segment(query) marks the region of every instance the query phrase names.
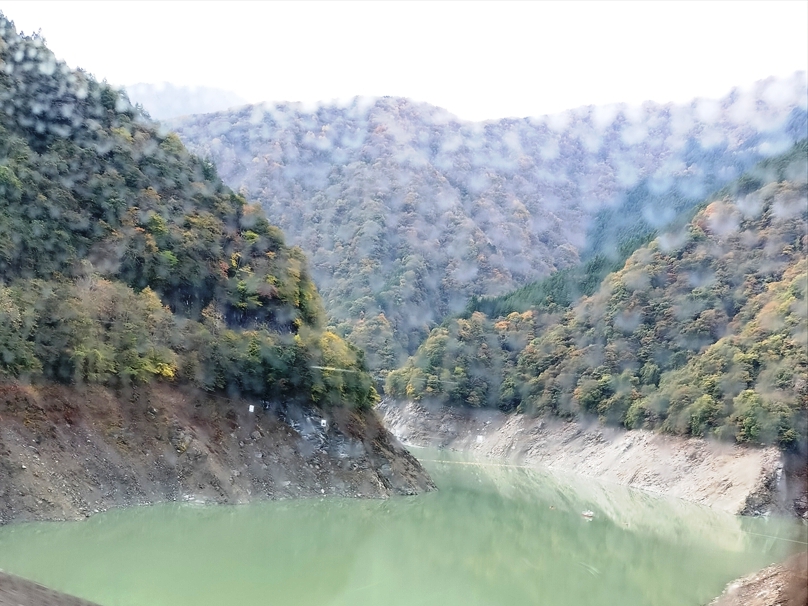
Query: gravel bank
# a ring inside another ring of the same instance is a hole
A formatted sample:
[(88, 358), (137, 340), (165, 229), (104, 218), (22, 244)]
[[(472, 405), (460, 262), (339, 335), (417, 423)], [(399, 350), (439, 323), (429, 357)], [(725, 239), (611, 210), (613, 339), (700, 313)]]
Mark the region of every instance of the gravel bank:
[(808, 552), (802, 552), (794, 555), (783, 563), (774, 565), (730, 583), (719, 597), (712, 601), (709, 606), (808, 606)]

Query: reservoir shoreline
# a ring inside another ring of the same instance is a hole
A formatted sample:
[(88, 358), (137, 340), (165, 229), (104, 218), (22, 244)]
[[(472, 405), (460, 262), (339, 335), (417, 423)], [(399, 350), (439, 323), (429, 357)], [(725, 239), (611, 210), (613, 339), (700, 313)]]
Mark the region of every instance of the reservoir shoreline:
[(0, 571), (0, 606), (99, 606), (98, 604), (55, 591), (32, 581)]
[[(808, 474), (802, 458), (786, 456), (776, 448), (755, 448), (663, 435), (643, 430), (630, 431), (589, 423), (573, 422), (486, 410), (461, 409), (444, 406), (386, 399), (377, 407), (385, 424), (404, 444), (419, 447), (449, 449), (496, 461), (492, 464), (536, 467), (622, 485), (662, 496), (675, 497), (734, 514), (747, 515), (780, 514), (808, 519)], [(806, 551), (801, 551), (788, 559), (728, 583), (721, 595), (711, 601), (709, 606), (802, 606), (806, 603)]]
[(699, 439), (669, 436), (645, 430), (628, 431), (591, 422), (570, 422), (552, 418), (502, 413), (494, 410), (462, 409), (409, 401), (401, 402), (386, 399), (377, 407), (385, 424), (400, 441), (414, 446), (450, 449), (514, 464), (543, 467), (558, 471), (615, 483), (657, 494), (679, 498), (734, 514), (749, 515), (773, 514), (808, 516), (808, 501), (804, 471), (796, 460), (786, 457), (777, 448), (754, 448)]
[(80, 388), (58, 385), (36, 386), (0, 382), (0, 526), (14, 522), (81, 519), (109, 509), (166, 502), (219, 503), (245, 503), (253, 500), (332, 496), (384, 498), (394, 494), (414, 494), (435, 489), (435, 485), (417, 460), (385, 429), (374, 411), (354, 411), (339, 407), (327, 411), (296, 406), (263, 408), (260, 403), (162, 384), (143, 386), (125, 393), (95, 386)]

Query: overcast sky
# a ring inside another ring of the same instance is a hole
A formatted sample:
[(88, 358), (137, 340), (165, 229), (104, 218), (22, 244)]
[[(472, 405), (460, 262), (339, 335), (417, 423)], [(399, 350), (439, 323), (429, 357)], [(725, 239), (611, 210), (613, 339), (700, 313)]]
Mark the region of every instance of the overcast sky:
[(448, 2), (272, 3), (68, 2), (0, 2), (0, 9), (27, 34), (40, 29), (52, 50), (61, 58), (115, 84), (170, 82), (179, 85), (202, 85), (228, 89), (251, 101), (314, 101), (365, 95), (400, 95), (441, 106), (461, 117), (472, 120), (551, 113), (578, 106), (616, 102), (685, 101), (697, 96), (720, 97), (735, 85), (746, 85), (771, 75), (785, 76), (808, 68), (808, 2), (563, 2)]

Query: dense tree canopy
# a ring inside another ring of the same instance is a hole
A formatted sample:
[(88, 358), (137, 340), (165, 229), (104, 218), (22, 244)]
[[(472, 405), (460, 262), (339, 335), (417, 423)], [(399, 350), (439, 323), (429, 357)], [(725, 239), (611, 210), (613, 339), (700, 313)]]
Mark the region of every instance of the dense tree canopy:
[[(622, 266), (625, 256), (616, 263), (608, 245), (627, 232), (648, 239), (683, 207), (697, 202), (766, 156), (783, 151), (805, 134), (805, 74), (788, 79), (764, 81), (747, 91), (735, 90), (718, 101), (699, 99), (683, 105), (646, 103), (642, 106), (583, 107), (552, 116), (473, 123), (459, 120), (442, 109), (400, 98), (356, 99), (344, 104), (325, 103), (311, 109), (298, 104), (263, 104), (184, 118), (171, 124), (191, 150), (215, 161), (226, 183), (260, 202), (270, 217), (312, 260), (312, 274), (323, 296), (330, 323), (351, 341), (367, 350), (371, 368), (388, 369), (403, 362), (437, 323), (464, 309), (470, 297), (495, 297), (584, 260), (606, 268), (587, 283), (583, 294), (591, 294), (605, 274)], [(367, 329), (369, 322), (390, 327), (394, 345), (381, 330), (378, 343)], [(512, 301), (512, 311), (523, 311), (522, 301)]]
[[(186, 381), (210, 389), (228, 390), (263, 398), (293, 398), (333, 404), (369, 405), (376, 398), (360, 352), (324, 329), (324, 312), (301, 250), (286, 245), (281, 231), (267, 221), (262, 210), (224, 186), (212, 164), (188, 153), (177, 136), (159, 129), (118, 91), (56, 60), (40, 38), (19, 37), (11, 23), (0, 15), (0, 376), (120, 384), (156, 379)], [(347, 373), (325, 372), (315, 366), (347, 369)]]
[(437, 327), (403, 367), (387, 376), (387, 391), (399, 397), (436, 399), (450, 404), (491, 407), (572, 417), (583, 414), (597, 415), (601, 420), (630, 427), (657, 427), (672, 433), (701, 436), (711, 434), (744, 442), (775, 443), (788, 448), (805, 439), (808, 408), (808, 197), (808, 145), (804, 140), (788, 154), (765, 162), (702, 205), (693, 220), (634, 250), (620, 270), (605, 277), (595, 292), (571, 305), (545, 305), (491, 319), (479, 311)]

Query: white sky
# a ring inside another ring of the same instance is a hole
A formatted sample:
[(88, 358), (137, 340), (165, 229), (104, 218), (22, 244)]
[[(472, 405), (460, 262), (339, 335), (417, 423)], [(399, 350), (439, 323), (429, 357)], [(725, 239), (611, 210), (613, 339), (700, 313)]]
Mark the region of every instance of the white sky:
[(40, 29), (52, 50), (61, 58), (117, 85), (168, 81), (178, 85), (203, 85), (231, 90), (250, 101), (314, 101), (365, 95), (398, 95), (441, 106), (463, 118), (474, 120), (550, 113), (583, 105), (650, 100), (683, 102), (697, 96), (719, 97), (737, 85), (746, 85), (771, 75), (785, 76), (808, 68), (808, 2), (516, 2), (361, 2), (357, 3), (209, 2), (21, 2), (0, 0), (0, 9), (27, 34)]

